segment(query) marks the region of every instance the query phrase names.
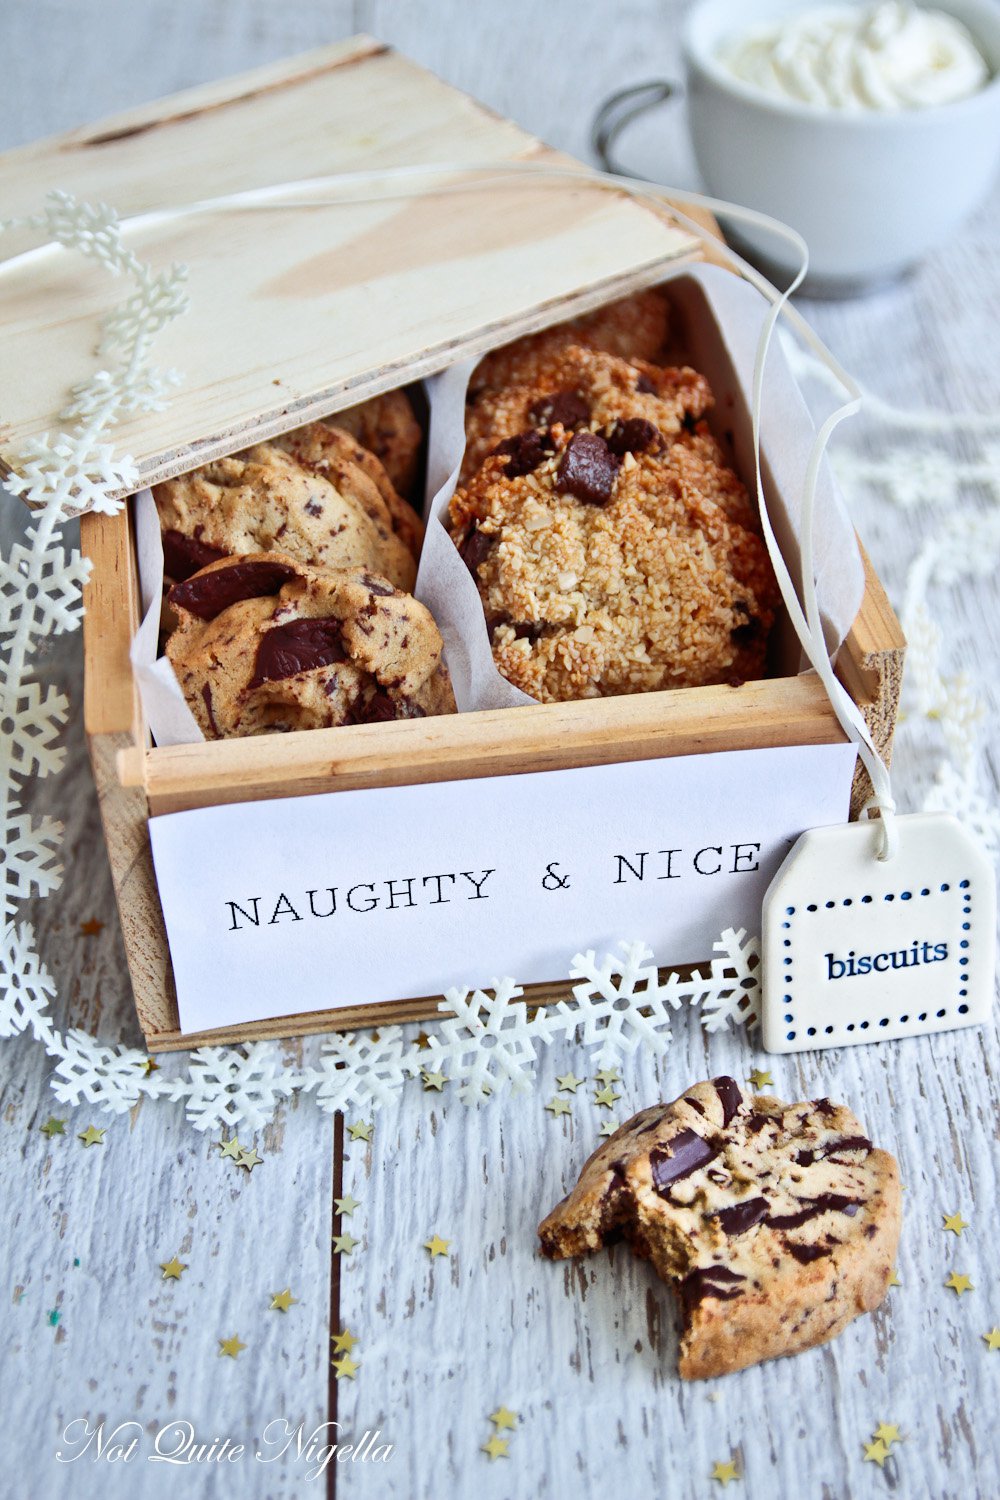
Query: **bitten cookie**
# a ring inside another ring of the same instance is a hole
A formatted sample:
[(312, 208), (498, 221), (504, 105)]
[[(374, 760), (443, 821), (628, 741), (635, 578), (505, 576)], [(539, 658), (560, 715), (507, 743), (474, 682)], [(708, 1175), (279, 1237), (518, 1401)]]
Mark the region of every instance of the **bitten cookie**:
[(707, 434), (683, 432), (669, 442), (649, 419), (628, 417), (601, 430), (533, 429), (507, 440), (451, 500), (450, 531), (479, 588), (497, 668), (509, 681), (543, 702), (745, 680), (761, 676), (778, 594), (764, 542), (749, 525), (753, 513), (738, 477), (718, 462), (718, 451)]
[(544, 1254), (556, 1259), (583, 1254), (623, 1235), (678, 1295), (683, 1322), (679, 1368), (682, 1378), (697, 1379), (728, 1373), (776, 1356), (799, 1352), (833, 1338), (860, 1313), (873, 1310), (885, 1297), (895, 1259), (901, 1220), (901, 1192), (896, 1159), (873, 1146), (852, 1112), (826, 1099), (790, 1104), (763, 1095), (746, 1099), (733, 1079), (722, 1077), (692, 1086), (674, 1102), (645, 1109), (624, 1125), (587, 1160), (575, 1187), (538, 1228)]
[(501, 388), (484, 391), (467, 410), (466, 427), (467, 440), (461, 475), (463, 481), (473, 475), (488, 455), (507, 439), (531, 430), (600, 431), (616, 421), (645, 421), (655, 425), (662, 443), (670, 442), (685, 426), (692, 427), (712, 405), (711, 389), (703, 376), (689, 368), (664, 368), (637, 361), (632, 363), (603, 352), (571, 344), (550, 355), (531, 359), (531, 377)]
[(399, 495), (409, 498), (413, 494), (422, 439), (422, 431), (408, 396), (401, 390), (394, 390), (372, 398), (356, 406), (337, 413), (328, 419), (329, 424), (345, 431), (378, 459)]
[(455, 712), (438, 629), (425, 607), (381, 577), (361, 568), (321, 574), (285, 554), (273, 552), (221, 560), (173, 587), (167, 599), (181, 622), (167, 641), (167, 655), (198, 724), (208, 739), (381, 721)]
[(668, 301), (658, 289), (647, 289), (591, 313), (517, 340), (488, 354), (472, 373), (469, 390), (471, 399), (476, 399), (482, 392), (517, 383), (534, 383), (537, 369), (570, 345), (581, 345), (626, 359), (658, 361), (667, 343), (670, 318)]
[(285, 442), (318, 460), (308, 468), (276, 443), (260, 444), (153, 488), (163, 536), (165, 575), (176, 583), (218, 558), (279, 549), (302, 563), (325, 570), (364, 565), (408, 590), (415, 580), (416, 564), (412, 543), (419, 524), (411, 511), (404, 535), (398, 534), (404, 503), (395, 495), (392, 507), (385, 498), (386, 478), (379, 483), (371, 476), (372, 455), (361, 458), (354, 440), (319, 426), (317, 436), (309, 427)]

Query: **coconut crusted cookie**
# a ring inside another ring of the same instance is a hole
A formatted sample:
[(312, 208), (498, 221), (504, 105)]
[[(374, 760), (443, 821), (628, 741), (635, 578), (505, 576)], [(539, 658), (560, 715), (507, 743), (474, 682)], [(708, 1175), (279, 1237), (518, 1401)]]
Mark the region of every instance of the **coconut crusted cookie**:
[(442, 661), (442, 639), (427, 608), (364, 568), (322, 574), (284, 554), (273, 552), (223, 559), (173, 587), (167, 599), (181, 622), (167, 641), (167, 654), (192, 712), (206, 737), (211, 739), (426, 716), (456, 711), (450, 681)]
[(777, 599), (777, 587), (762, 539), (748, 524), (751, 514), (746, 494), (735, 475), (718, 462), (714, 443), (702, 433), (684, 433), (669, 443), (649, 420), (638, 418), (614, 422), (600, 432), (533, 429), (509, 439), (454, 496), (449, 511), (451, 533), (480, 590), (497, 668), (510, 682), (543, 702), (746, 680), (762, 675), (767, 641)]
[(591, 313), (517, 340), (490, 353), (475, 369), (470, 381), (470, 399), (476, 399), (481, 392), (517, 383), (533, 383), (538, 368), (570, 345), (581, 345), (627, 359), (658, 361), (667, 343), (670, 318), (668, 301), (658, 289), (650, 289), (632, 295)]
[(580, 345), (571, 345), (530, 361), (530, 374), (515, 384), (485, 391), (467, 408), (465, 452), (461, 479), (469, 479), (498, 444), (528, 430), (544, 431), (559, 424), (565, 431), (600, 430), (617, 421), (643, 420), (654, 424), (663, 442), (670, 442), (685, 426), (695, 424), (713, 404), (707, 380), (691, 368), (658, 367), (641, 361), (630, 362)]
[(378, 459), (398, 494), (407, 498), (413, 494), (423, 434), (408, 396), (401, 390), (392, 390), (339, 413), (328, 419), (328, 423), (346, 432)]
[(623, 1235), (678, 1295), (683, 1321), (679, 1369), (686, 1380), (728, 1373), (773, 1357), (798, 1352), (835, 1337), (857, 1314), (877, 1308), (887, 1292), (900, 1230), (901, 1194), (897, 1163), (891, 1155), (872, 1146), (852, 1112), (826, 1099), (790, 1104), (763, 1095), (745, 1099), (733, 1078), (695, 1084), (674, 1102), (647, 1108), (621, 1127), (586, 1162), (576, 1186), (538, 1228), (544, 1254), (556, 1259), (580, 1255)]
[(416, 572), (413, 538), (420, 535), (417, 519), (393, 491), (393, 504), (386, 500), (387, 479), (371, 477), (376, 460), (368, 453), (362, 458), (355, 440), (316, 424), (283, 441), (316, 459), (308, 468), (276, 443), (263, 443), (156, 486), (153, 491), (163, 533), (165, 574), (171, 581), (180, 581), (219, 557), (280, 549), (305, 564), (325, 570), (361, 565), (373, 569), (404, 589), (412, 587)]

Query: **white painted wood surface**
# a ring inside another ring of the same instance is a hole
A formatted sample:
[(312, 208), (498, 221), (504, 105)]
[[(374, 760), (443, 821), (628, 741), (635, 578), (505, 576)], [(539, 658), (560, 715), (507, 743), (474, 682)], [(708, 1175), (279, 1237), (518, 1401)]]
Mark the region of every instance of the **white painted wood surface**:
[[(746, 1479), (730, 1493), (784, 1500), (900, 1495), (912, 1500), (1000, 1495), (1000, 1448), (995, 1423), (1000, 1364), (979, 1336), (1000, 1321), (996, 1252), (998, 1099), (996, 1029), (770, 1061), (736, 1038), (703, 1039), (691, 1017), (678, 1017), (676, 1050), (658, 1067), (646, 1059), (628, 1073), (617, 1117), (706, 1074), (771, 1066), (777, 1092), (789, 1098), (825, 1092), (853, 1104), (878, 1142), (898, 1151), (907, 1188), (899, 1290), (829, 1348), (706, 1385), (682, 1387), (674, 1373), (675, 1331), (666, 1289), (622, 1250), (562, 1268), (534, 1257), (534, 1228), (592, 1148), (602, 1113), (579, 1094), (570, 1123), (544, 1113), (557, 1072), (591, 1073), (581, 1048), (544, 1059), (537, 1091), (474, 1111), (411, 1087), (397, 1111), (378, 1116), (373, 1146), (349, 1145), (343, 1187), (362, 1201), (349, 1226), (362, 1245), (342, 1265), (341, 1316), (359, 1336), (357, 1381), (339, 1384), (339, 1417), (347, 1435), (378, 1427), (397, 1450), (388, 1466), (341, 1465), (340, 1497), (506, 1497), (709, 1496), (711, 1464), (734, 1453)], [(2, 1043), (3, 1329), (0, 1497), (239, 1496), (252, 1500), (323, 1492), (297, 1465), (169, 1468), (56, 1463), (61, 1430), (75, 1416), (137, 1419), (148, 1429), (187, 1418), (203, 1437), (256, 1438), (273, 1417), (320, 1419), (327, 1410), (332, 1125), (307, 1101), (258, 1141), (266, 1162), (247, 1181), (163, 1102), (108, 1124), (106, 1145), (85, 1151), (73, 1137), (91, 1121), (85, 1109), (69, 1112), (68, 1138), (49, 1143), (37, 1128), (54, 1112), (42, 1049), (25, 1041)], [(677, 0), (628, 0), (612, 13), (553, 0), (544, 12), (522, 0), (484, 10), (448, 0), (283, 0), (100, 0), (10, 0), (0, 19), (5, 71), (0, 143), (10, 146), (161, 94), (365, 29), (401, 47), (556, 145), (584, 153), (591, 108), (612, 87), (676, 67)], [(964, 236), (906, 282), (859, 302), (806, 307), (841, 359), (872, 388), (903, 403), (992, 411), (1000, 405), (996, 352), (1000, 304), (1000, 198), (995, 196)], [(68, 878), (61, 894), (30, 911), (60, 988), (59, 1021), (137, 1042), (81, 733), (73, 730), (68, 770), (36, 791), (38, 805), (66, 821)], [(996, 583), (990, 578), (934, 599), (948, 632), (950, 665), (977, 669), (998, 712)], [(630, 161), (679, 186), (694, 181), (680, 117), (667, 112), (623, 143)], [(898, 511), (875, 500), (856, 519), (895, 598), (919, 537)], [(897, 762), (903, 796), (918, 802), (939, 754), (933, 727), (905, 724)], [(502, 1401), (522, 1414), (507, 1460), (486, 1459), (487, 1415)], [(863, 1462), (863, 1442), (881, 1420), (897, 1423), (906, 1437), (882, 1472)], [(54, 642), (44, 669), (80, 699), (78, 638)], [(176, 1252), (191, 1265), (181, 1283), (161, 1282), (158, 1263)], [(268, 1294), (289, 1284), (300, 1303), (285, 1315), (267, 1310)], [(977, 1290), (959, 1299), (942, 1285), (952, 1268), (969, 1273)], [(237, 1332), (248, 1346), (235, 1363), (217, 1356), (217, 1339)], [(941, 1216), (959, 1208), (971, 1225), (960, 1240), (941, 1230)], [(453, 1241), (448, 1263), (421, 1249), (432, 1230)], [(80, 937), (78, 923), (96, 915), (108, 924), (97, 937)], [(5, 544), (21, 517), (9, 504), (2, 515)]]

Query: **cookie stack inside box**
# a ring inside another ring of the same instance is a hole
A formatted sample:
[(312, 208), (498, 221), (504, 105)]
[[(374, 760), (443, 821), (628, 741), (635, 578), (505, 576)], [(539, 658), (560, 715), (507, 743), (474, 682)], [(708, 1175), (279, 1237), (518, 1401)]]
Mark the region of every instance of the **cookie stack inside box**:
[[(452, 536), (479, 589), (497, 669), (508, 681), (543, 703), (749, 680), (762, 676), (778, 592), (752, 503), (704, 420), (714, 398), (705, 377), (689, 367), (663, 364), (671, 335), (667, 294), (651, 288), (587, 316), (505, 345), (480, 362), (470, 381), (461, 483), (448, 512)], [(206, 739), (375, 722), (455, 712), (437, 626), (412, 594), (423, 528), (412, 506), (423, 434), (408, 396), (401, 390), (190, 472), (153, 489), (165, 546), (165, 650)]]

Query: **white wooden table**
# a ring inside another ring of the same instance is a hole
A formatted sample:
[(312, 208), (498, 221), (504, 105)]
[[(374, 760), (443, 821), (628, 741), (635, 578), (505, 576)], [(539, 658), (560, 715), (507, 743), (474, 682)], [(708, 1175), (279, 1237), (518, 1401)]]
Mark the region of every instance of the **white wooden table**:
[[(581, 1049), (543, 1058), (537, 1090), (475, 1110), (409, 1086), (398, 1109), (379, 1114), (372, 1144), (337, 1150), (343, 1131), (307, 1101), (287, 1109), (256, 1142), (266, 1161), (252, 1176), (235, 1172), (171, 1104), (145, 1105), (108, 1125), (105, 1146), (84, 1151), (74, 1135), (92, 1121), (85, 1108), (70, 1112), (64, 1140), (39, 1132), (54, 1108), (43, 1049), (25, 1039), (2, 1043), (2, 1260), (6, 1276), (0, 1423), (0, 1497), (237, 1496), (253, 1500), (335, 1491), (342, 1497), (700, 1497), (716, 1492), (711, 1466), (733, 1455), (744, 1478), (731, 1492), (752, 1497), (989, 1497), (1000, 1494), (1000, 1355), (988, 1353), (980, 1334), (1000, 1322), (1000, 1279), (996, 1259), (998, 1094), (995, 1029), (788, 1059), (768, 1059), (741, 1036), (704, 1037), (691, 1017), (680, 1017), (671, 1054), (628, 1071), (618, 1118), (703, 1076), (770, 1066), (779, 1096), (830, 1095), (852, 1103), (877, 1141), (898, 1152), (907, 1189), (898, 1287), (875, 1317), (858, 1321), (832, 1346), (719, 1381), (685, 1387), (677, 1380), (671, 1299), (649, 1270), (622, 1250), (559, 1267), (536, 1258), (534, 1229), (594, 1145), (602, 1113), (579, 1093), (568, 1121), (546, 1114), (556, 1072), (590, 1073)], [(5, 83), (0, 99), (0, 146), (11, 146), (157, 95), (368, 29), (558, 145), (585, 156), (592, 108), (614, 86), (676, 69), (677, 0), (634, 0), (615, 8), (513, 0), (487, 10), (443, 0), (9, 0), (0, 20)], [(903, 403), (994, 411), (1000, 404), (996, 351), (1000, 320), (1000, 200), (995, 196), (962, 238), (904, 283), (858, 303), (803, 305), (845, 364), (876, 390)], [(37, 805), (65, 821), (67, 879), (58, 897), (31, 906), (43, 953), (59, 984), (58, 1022), (138, 1043), (81, 727), (75, 722), (67, 771), (39, 788)], [(275, 1418), (312, 1427), (336, 1416), (345, 1442), (375, 1428), (396, 1449), (388, 1464), (348, 1463), (310, 1480), (305, 1462), (169, 1465), (56, 1460), (74, 1418), (142, 1424), (145, 1454), (158, 1428), (188, 1420), (201, 1441), (227, 1437), (256, 1449)], [(988, 578), (941, 601), (953, 657), (998, 678), (996, 585)], [(622, 148), (637, 168), (682, 187), (696, 182), (680, 113), (635, 129)], [(874, 499), (856, 519), (884, 579), (899, 590), (917, 526)], [(898, 762), (905, 800), (917, 805), (933, 763), (933, 729), (905, 725)], [(79, 637), (54, 642), (42, 670), (81, 703)], [(330, 1382), (330, 1318), (359, 1335), (357, 1379)], [(863, 1444), (880, 1421), (896, 1422), (906, 1437), (882, 1471), (863, 1460)], [(488, 1414), (503, 1403), (521, 1416), (506, 1459), (487, 1459)], [(350, 1257), (330, 1257), (335, 1193), (361, 1200), (347, 1227), (360, 1242)], [(969, 1273), (977, 1290), (959, 1299), (942, 1285), (952, 1268)], [(960, 1241), (942, 1231), (942, 1215), (960, 1209), (971, 1225)], [(421, 1243), (435, 1231), (452, 1242), (450, 1258), (431, 1260)], [(162, 1281), (158, 1264), (176, 1254), (191, 1267), (180, 1281)], [(289, 1285), (298, 1301), (286, 1314), (267, 1310), (271, 1295)], [(247, 1346), (236, 1361), (218, 1357), (218, 1340), (237, 1334)], [(22, 519), (11, 502), (1, 515), (5, 546)], [(79, 930), (92, 917), (106, 924), (95, 936)]]

